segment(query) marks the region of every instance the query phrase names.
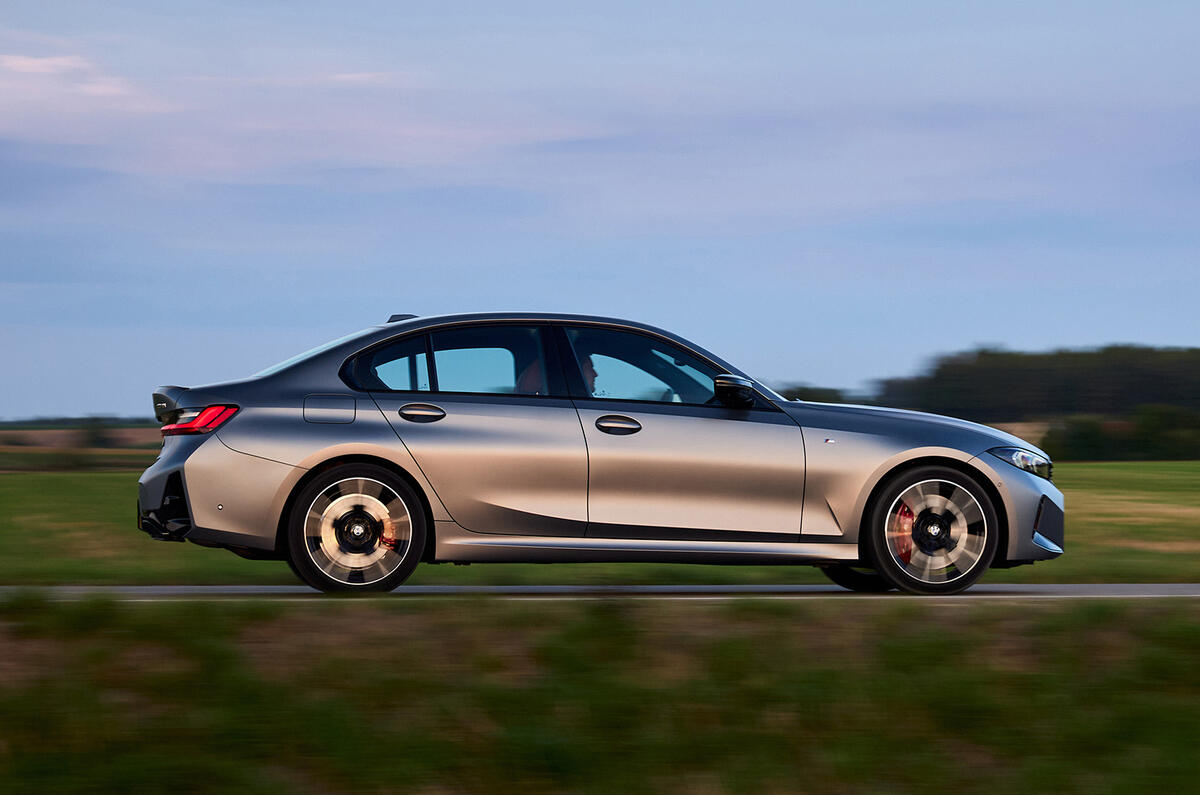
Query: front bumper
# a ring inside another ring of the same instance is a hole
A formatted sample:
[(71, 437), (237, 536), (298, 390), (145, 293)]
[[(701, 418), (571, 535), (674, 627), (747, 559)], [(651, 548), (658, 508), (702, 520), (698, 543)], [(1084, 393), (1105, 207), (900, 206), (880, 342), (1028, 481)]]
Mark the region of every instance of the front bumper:
[(1039, 504), (1038, 512), (1034, 522), (1032, 541), (1034, 545), (1054, 555), (1062, 554), (1065, 534), (1065, 513), (1061, 506), (1056, 504), (1047, 496), (1043, 496)]
[(993, 567), (1002, 568), (1056, 558), (1063, 553), (1065, 545), (1065, 505), (1063, 493), (1049, 481), (1010, 465), (992, 456), (986, 454), (973, 459), (971, 463), (986, 472), (999, 489), (1007, 516), (1007, 548), (998, 551)]

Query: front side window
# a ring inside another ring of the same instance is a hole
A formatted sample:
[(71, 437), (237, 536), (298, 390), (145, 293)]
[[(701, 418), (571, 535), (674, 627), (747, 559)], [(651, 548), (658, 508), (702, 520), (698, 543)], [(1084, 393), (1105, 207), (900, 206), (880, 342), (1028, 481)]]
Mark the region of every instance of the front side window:
[(546, 358), (542, 329), (536, 326), (497, 325), (468, 327), (434, 332), (431, 337), (438, 391), (489, 394), (551, 395), (554, 381)]
[(632, 332), (586, 327), (568, 327), (566, 332), (582, 375), (587, 396), (602, 399), (647, 401), (668, 403), (707, 404), (714, 399), (714, 378), (719, 372), (706, 362), (678, 347), (655, 338)]

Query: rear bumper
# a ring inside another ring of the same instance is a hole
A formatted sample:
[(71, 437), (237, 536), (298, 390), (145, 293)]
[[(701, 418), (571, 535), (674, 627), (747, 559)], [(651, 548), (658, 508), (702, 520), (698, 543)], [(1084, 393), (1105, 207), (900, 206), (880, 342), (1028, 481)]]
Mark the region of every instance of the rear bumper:
[(191, 520), (186, 516), (170, 518), (163, 516), (164, 512), (162, 508), (155, 510), (143, 510), (140, 499), (137, 505), (137, 528), (146, 533), (155, 540), (176, 541), (182, 542), (192, 529)]
[(183, 476), (184, 464), (188, 457), (207, 440), (201, 437), (166, 437), (162, 451), (153, 464), (144, 471), (138, 482), (137, 517), (137, 528), (157, 540), (174, 541), (183, 541), (193, 528), (193, 520), (187, 499)]
[(190, 541), (203, 545), (266, 550), (274, 550), (279, 516), (283, 498), (303, 470), (281, 463), (240, 453), (227, 447), (215, 433), (207, 435), (168, 437), (159, 458), (143, 473), (138, 482), (137, 528), (157, 540)]

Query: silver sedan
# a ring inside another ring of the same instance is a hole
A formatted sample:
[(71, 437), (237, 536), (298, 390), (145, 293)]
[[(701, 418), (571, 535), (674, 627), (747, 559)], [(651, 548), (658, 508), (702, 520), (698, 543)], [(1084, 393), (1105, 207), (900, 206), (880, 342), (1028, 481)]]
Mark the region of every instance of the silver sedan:
[(154, 538), (227, 548), (244, 557), (286, 560), (303, 580), (323, 591), (388, 591), (406, 580), (420, 562), (657, 562), (815, 565), (852, 590), (949, 594), (968, 588), (991, 567), (1009, 567), (1057, 557), (1063, 550), (1063, 494), (1051, 483), (1052, 465), (1043, 451), (1001, 431), (957, 419), (884, 408), (788, 401), (732, 365), (671, 333), (642, 324), (598, 317), (525, 313), (496, 313), (419, 318), (406, 314), (300, 355), (245, 380), (195, 387), (159, 386), (152, 397), (164, 438), (161, 454), (139, 479), (138, 527)]

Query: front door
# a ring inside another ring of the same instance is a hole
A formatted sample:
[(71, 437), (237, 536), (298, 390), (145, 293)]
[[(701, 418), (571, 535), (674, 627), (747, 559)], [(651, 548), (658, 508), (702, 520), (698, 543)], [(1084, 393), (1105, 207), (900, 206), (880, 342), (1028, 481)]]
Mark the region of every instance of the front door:
[(565, 327), (567, 354), (577, 363), (583, 395), (575, 400), (587, 443), (589, 460), (588, 535), (624, 538), (761, 541), (799, 541), (804, 485), (804, 449), (801, 428), (765, 399), (750, 409), (731, 409), (716, 403), (712, 381), (719, 372), (712, 364), (666, 340), (639, 332), (595, 326)]
[(562, 385), (561, 365), (546, 344), (549, 327), (534, 325), (494, 324), (458, 327), (410, 337), (365, 356), (370, 358), (355, 365), (361, 381), (375, 384), (371, 394), (457, 524), (474, 532), (566, 536), (583, 536), (586, 525), (587, 460), (584, 439), (575, 410)]

